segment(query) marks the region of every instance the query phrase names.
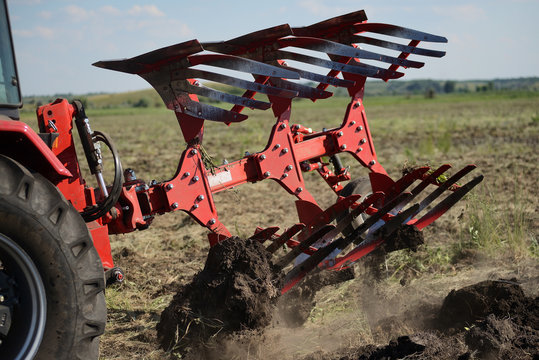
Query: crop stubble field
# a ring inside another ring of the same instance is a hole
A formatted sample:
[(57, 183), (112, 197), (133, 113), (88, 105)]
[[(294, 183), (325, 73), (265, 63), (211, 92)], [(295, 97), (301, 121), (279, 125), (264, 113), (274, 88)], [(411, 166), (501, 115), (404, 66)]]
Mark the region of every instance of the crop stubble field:
[[(402, 166), (450, 163), (456, 169), (473, 162), (485, 176), (484, 182), (447, 214), (425, 230), (426, 244), (416, 253), (402, 251), (390, 254), (386, 259), (382, 279), (370, 281), (359, 265), (357, 278), (337, 286), (329, 286), (319, 292), (308, 322), (301, 327), (292, 330), (277, 321), (261, 335), (244, 335), (221, 346), (221, 358), (279, 359), (296, 358), (320, 351), (329, 352), (365, 344), (382, 344), (394, 337), (420, 330), (423, 316), (438, 306), (449, 291), (481, 280), (516, 277), (528, 295), (537, 296), (539, 292), (539, 279), (537, 231), (539, 223), (538, 192), (539, 93), (493, 93), (483, 94), (456, 94), (427, 99), (420, 97), (377, 97), (365, 99), (365, 105), (379, 161), (394, 178), (399, 178)], [(166, 353), (158, 348), (155, 329), (161, 312), (168, 304), (180, 285), (190, 281), (194, 274), (202, 269), (208, 248), (205, 231), (185, 214), (178, 212), (157, 217), (149, 230), (111, 237), (114, 261), (126, 271), (127, 279), (123, 284), (109, 287), (106, 293), (109, 311), (106, 331), (101, 341), (101, 358), (106, 359), (159, 359), (180, 356)], [(166, 180), (172, 176), (185, 145), (173, 113), (162, 108), (116, 109), (88, 111), (93, 127), (111, 134), (119, 150), (124, 168), (131, 166), (143, 180)], [(283, 229), (296, 222), (294, 199), (275, 183), (265, 181), (255, 184), (248, 184), (217, 194), (215, 200), (220, 219), (234, 234), (245, 238), (252, 234), (256, 226), (279, 226)], [(206, 122), (203, 144), (216, 163), (238, 159), (247, 151), (255, 152), (263, 149), (274, 121), (271, 111), (249, 113), (250, 119), (228, 127), (222, 124)], [(336, 98), (315, 103), (305, 100), (294, 102), (291, 121), (317, 130), (339, 126), (347, 104), (347, 98)], [(329, 206), (336, 197), (316, 174), (306, 174), (308, 189), (323, 207)], [(365, 176), (368, 172), (349, 157), (344, 157), (353, 177)]]

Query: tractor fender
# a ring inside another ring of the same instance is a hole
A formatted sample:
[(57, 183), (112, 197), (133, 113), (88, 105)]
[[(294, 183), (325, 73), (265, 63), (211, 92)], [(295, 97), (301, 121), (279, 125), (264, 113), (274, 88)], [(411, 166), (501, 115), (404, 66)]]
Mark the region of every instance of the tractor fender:
[(73, 176), (69, 170), (61, 163), (52, 151), (32, 128), (23, 122), (4, 119), (0, 118), (0, 153), (9, 157), (24, 165), (26, 167), (38, 172), (43, 176), (53, 183), (56, 184), (62, 180)]

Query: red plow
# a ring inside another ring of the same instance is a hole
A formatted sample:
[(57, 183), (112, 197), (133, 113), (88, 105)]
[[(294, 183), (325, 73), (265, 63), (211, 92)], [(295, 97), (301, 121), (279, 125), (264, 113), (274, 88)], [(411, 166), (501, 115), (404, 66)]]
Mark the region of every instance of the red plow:
[[(445, 52), (419, 46), (423, 43), (446, 43), (446, 38), (388, 24), (368, 22), (363, 10), (302, 27), (276, 26), (222, 42), (188, 41), (127, 59), (96, 62), (96, 66), (141, 76), (155, 88), (168, 108), (174, 112), (188, 147), (182, 153), (175, 175), (168, 181), (144, 183), (131, 169), (123, 170), (118, 152), (108, 134), (92, 130), (81, 101), (58, 100), (37, 109), (38, 134), (19, 118), (21, 101), (10, 31), (4, 31), (9, 44), (2, 45), (0, 79), (12, 79), (0, 83), (0, 350), (6, 359), (42, 357), (98, 359), (99, 337), (106, 325), (105, 285), (123, 280), (123, 272), (113, 264), (109, 235), (148, 229), (156, 215), (183, 210), (208, 230), (211, 247), (233, 235), (219, 219), (213, 194), (244, 184), (272, 179), (294, 197), (299, 220), (287, 229), (257, 228), (251, 239), (265, 259), (267, 254), (257, 240), (275, 257), (274, 264), (286, 274), (280, 292), (285, 293), (311, 272), (344, 270), (374, 250), (392, 251), (411, 246), (395, 240), (404, 233), (416, 234), (440, 217), (483, 179), (480, 175), (466, 182), (460, 181), (476, 167), (470, 164), (451, 176), (445, 175), (451, 166), (414, 168), (397, 180), (391, 179), (376, 155), (363, 102), (367, 77), (386, 81), (404, 76), (403, 68), (421, 68), (425, 63), (410, 58), (444, 57)], [(205, 121), (219, 122), (232, 126), (247, 119), (244, 109), (271, 110), (276, 118), (265, 149), (217, 167), (210, 163), (202, 145)], [(340, 127), (313, 131), (292, 108), (294, 98), (321, 101), (333, 95), (332, 88), (344, 88), (350, 98)], [(323, 210), (305, 184), (304, 173), (317, 172), (338, 200)], [(98, 187), (90, 187), (83, 177), (73, 138), (75, 124), (90, 172), (96, 176)], [(353, 178), (339, 157), (343, 152), (364, 167), (370, 178)], [(108, 186), (103, 175), (102, 145), (109, 149), (114, 160), (114, 180)], [(10, 30), (5, 1), (0, 2), (0, 27)], [(284, 246), (290, 249), (283, 254), (276, 251)]]
[[(444, 165), (436, 169), (420, 166), (398, 180), (392, 180), (377, 159), (363, 103), (364, 88), (367, 78), (378, 78), (385, 81), (402, 77), (401, 68), (421, 68), (425, 63), (407, 59), (411, 54), (423, 57), (442, 57), (446, 52), (419, 47), (421, 42), (446, 43), (446, 38), (392, 25), (368, 22), (364, 10), (295, 29), (286, 24), (254, 32), (228, 41), (201, 43), (195, 40), (160, 49), (129, 59), (96, 62), (95, 66), (139, 75), (149, 82), (159, 93), (168, 108), (174, 111), (188, 146), (183, 153), (175, 176), (169, 181), (137, 188), (136, 199), (147, 199), (143, 207), (133, 203), (126, 186), (118, 203), (142, 210), (138, 217), (124, 213), (120, 205), (118, 210), (123, 220), (120, 226), (117, 220), (108, 227), (124, 233), (127, 229), (125, 219), (131, 219), (130, 227), (137, 228), (148, 225), (155, 214), (181, 209), (211, 231), (209, 237), (211, 245), (232, 235), (219, 219), (212, 195), (244, 183), (272, 179), (295, 197), (299, 222), (279, 234), (277, 227), (258, 229), (253, 237), (262, 242), (269, 241), (268, 251), (274, 252), (285, 243), (291, 250), (275, 263), (283, 269), (301, 254), (307, 254), (287, 274), (283, 294), (313, 269), (339, 270), (349, 266), (378, 247), (401, 226), (412, 226), (420, 230), (432, 223), (482, 180), (480, 175), (461, 186), (456, 183), (476, 167), (469, 165), (444, 181), (438, 181), (451, 166)], [(271, 108), (276, 118), (266, 148), (236, 161), (209, 170), (205, 167), (201, 149), (205, 120), (228, 124), (244, 121), (248, 117), (241, 112), (246, 108), (266, 110)], [(297, 122), (300, 116), (292, 117), (292, 99), (303, 98), (315, 101), (330, 97), (329, 86), (346, 88), (351, 99), (340, 127), (317, 132)], [(316, 171), (335, 194), (339, 195), (343, 189), (341, 183), (351, 179), (349, 171), (342, 164), (338, 154), (346, 152), (369, 171), (371, 189), (368, 194), (353, 194), (339, 197), (335, 204), (324, 210), (320, 208), (305, 185), (302, 173)], [(213, 82), (245, 90), (242, 96), (211, 88)], [(231, 104), (231, 109), (227, 110), (204, 102), (205, 97)], [(429, 186), (436, 188), (420, 202), (412, 205), (414, 199)], [(375, 49), (391, 50), (396, 54), (392, 56), (362, 49), (363, 43)], [(378, 35), (408, 40), (407, 44), (379, 39)], [(361, 224), (344, 236), (343, 231), (356, 221), (362, 218)], [(266, 94), (268, 101), (254, 99), (257, 93)], [(322, 157), (330, 157), (332, 166), (322, 161)], [(232, 71), (252, 78), (229, 75)], [(315, 72), (315, 67), (326, 72)]]

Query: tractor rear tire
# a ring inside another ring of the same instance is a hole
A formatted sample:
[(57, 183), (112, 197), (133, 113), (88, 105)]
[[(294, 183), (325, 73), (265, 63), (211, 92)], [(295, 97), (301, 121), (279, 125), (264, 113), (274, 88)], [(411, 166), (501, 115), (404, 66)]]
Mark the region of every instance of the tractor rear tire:
[(0, 155), (0, 310), (10, 318), (10, 324), (0, 332), (0, 352), (2, 359), (73, 359), (96, 360), (99, 355), (99, 337), (104, 331), (106, 320), (106, 305), (104, 295), (105, 282), (102, 265), (86, 225), (79, 214), (52, 183), (39, 174), (30, 172), (20, 164), (10, 158)]

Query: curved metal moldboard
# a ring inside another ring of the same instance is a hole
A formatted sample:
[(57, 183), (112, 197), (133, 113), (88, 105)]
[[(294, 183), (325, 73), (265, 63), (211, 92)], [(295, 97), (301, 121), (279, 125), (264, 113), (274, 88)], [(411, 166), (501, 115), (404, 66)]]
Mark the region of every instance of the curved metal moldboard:
[(188, 58), (191, 65), (205, 65), (244, 72), (263, 76), (288, 78), (289, 79), (299, 79), (299, 76), (296, 72), (279, 67), (267, 64), (238, 56), (236, 56), (225, 54), (209, 54), (207, 55), (193, 55)]
[(206, 42), (201, 45), (205, 48), (204, 49), (221, 53), (235, 55), (244, 55), (249, 52), (262, 46), (266, 46), (275, 43), (280, 38), (292, 35), (292, 30), (288, 24), (283, 24), (277, 26), (257, 31), (235, 38), (226, 41), (216, 42)]
[(364, 50), (351, 46), (323, 39), (310, 37), (287, 37), (289, 38), (280, 39), (279, 42), (283, 48), (290, 46), (323, 52), (328, 54), (337, 55), (348, 57), (359, 58), (379, 61), (395, 65), (417, 68), (424, 66), (424, 63), (410, 60), (393, 57)]
[[(292, 98), (296, 96), (297, 92), (274, 87), (256, 82), (241, 79), (226, 75), (224, 75), (203, 70), (189, 68), (187, 69), (176, 70), (182, 79), (190, 78), (193, 79), (195, 78), (208, 80), (228, 85), (269, 95), (288, 98)], [(294, 69), (289, 69), (295, 72), (298, 72)]]
[(407, 53), (432, 57), (442, 57), (447, 53), (444, 51), (433, 50), (410, 46), (401, 44), (359, 35), (350, 35), (348, 43), (361, 43), (368, 44), (374, 46), (385, 48), (402, 52)]
[(178, 89), (187, 93), (204, 96), (218, 101), (227, 102), (233, 104), (261, 110), (266, 110), (271, 107), (271, 103), (251, 99), (216, 90), (205, 86), (201, 84), (193, 85), (188, 81), (184, 80), (178, 80), (176, 81), (172, 81), (172, 85), (174, 89)]
[(441, 36), (435, 35), (420, 31), (399, 26), (389, 24), (381, 23), (362, 23), (360, 24), (356, 24), (353, 26), (355, 33), (370, 32), (407, 39), (412, 40), (428, 42), (444, 43), (448, 42), (447, 38)]
[(292, 70), (298, 73), (302, 79), (304, 79), (330, 85), (341, 87), (349, 87), (354, 86), (355, 82), (349, 80), (341, 79), (336, 77), (328, 76), (292, 67), (286, 65), (282, 65), (288, 69)]
[(305, 85), (287, 81), (281, 78), (271, 78), (270, 83), (275, 86), (288, 90), (297, 91), (298, 93), (297, 97), (303, 98), (314, 99), (322, 99), (330, 97), (334, 94), (333, 93), (315, 88)]
[(377, 78), (385, 79), (388, 78), (393, 79), (401, 77), (405, 74), (404, 73), (393, 71), (378, 67), (361, 63), (347, 64), (339, 62), (323, 59), (309, 55), (301, 54), (284, 50), (276, 50), (270, 55), (277, 59), (286, 59), (318, 66), (337, 71)]
[(92, 64), (94, 66), (112, 70), (134, 74), (141, 74), (151, 71), (168, 63), (180, 61), (189, 56), (204, 50), (197, 39), (185, 42), (158, 49), (141, 55), (126, 59), (110, 60), (99, 61)]
[(331, 18), (308, 26), (292, 28), (294, 35), (299, 36), (312, 36), (317, 37), (322, 34), (331, 35), (346, 29), (355, 24), (363, 22), (367, 20), (367, 16), (364, 10), (360, 10), (355, 12), (350, 13)]

